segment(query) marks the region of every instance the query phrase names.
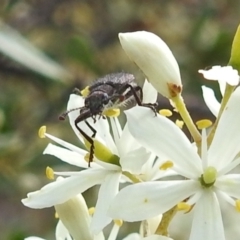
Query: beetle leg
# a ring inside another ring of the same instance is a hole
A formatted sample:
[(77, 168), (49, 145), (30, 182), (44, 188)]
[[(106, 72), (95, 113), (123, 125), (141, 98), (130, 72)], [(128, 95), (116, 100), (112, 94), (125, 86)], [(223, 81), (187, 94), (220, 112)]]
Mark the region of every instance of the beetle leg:
[(89, 158), (88, 167), (90, 167), (90, 163), (93, 161), (94, 153), (94, 142), (92, 138), (94, 138), (96, 134), (97, 131), (89, 124), (86, 120), (84, 121), (88, 127), (92, 130), (93, 133), (91, 137), (86, 134), (77, 124), (82, 121), (81, 116), (81, 114), (77, 119), (76, 117), (75, 123), (74, 121), (75, 125), (75, 126), (82, 136), (90, 143)]
[[(155, 114), (156, 115), (157, 115), (157, 111), (156, 108), (158, 104), (156, 103), (158, 102), (154, 103), (144, 103), (142, 102), (143, 96), (143, 92), (141, 87), (139, 86), (137, 86), (133, 87), (132, 85), (128, 84), (127, 84), (126, 88), (130, 88), (131, 91), (136, 101), (139, 106), (149, 107)], [(138, 90), (140, 94), (140, 98), (137, 94)]]

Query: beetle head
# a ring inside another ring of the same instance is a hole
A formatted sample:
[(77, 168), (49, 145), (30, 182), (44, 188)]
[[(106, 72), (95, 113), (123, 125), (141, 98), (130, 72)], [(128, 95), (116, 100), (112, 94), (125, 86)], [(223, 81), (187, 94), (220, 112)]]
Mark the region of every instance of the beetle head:
[(91, 109), (90, 110), (92, 114), (96, 114), (101, 113), (104, 109), (105, 106), (108, 105), (110, 99), (109, 98), (108, 94), (104, 92), (100, 91), (95, 91), (87, 97), (86, 96), (85, 103), (85, 108)]

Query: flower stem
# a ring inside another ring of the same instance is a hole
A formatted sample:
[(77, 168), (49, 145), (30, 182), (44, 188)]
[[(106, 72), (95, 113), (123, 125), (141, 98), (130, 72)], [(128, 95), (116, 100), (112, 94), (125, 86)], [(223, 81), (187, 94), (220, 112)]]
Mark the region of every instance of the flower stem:
[(125, 171), (123, 171), (122, 174), (129, 178), (133, 183), (138, 183), (142, 181), (134, 175), (129, 172)]
[(231, 95), (235, 88), (235, 86), (232, 86), (228, 84), (227, 83), (224, 95), (221, 102), (221, 106), (216, 120), (208, 136), (207, 142), (208, 146), (208, 148), (211, 144), (216, 131), (217, 126), (219, 122), (219, 120), (228, 101)]
[(201, 134), (200, 134), (192, 120), (191, 116), (190, 116), (185, 104), (181, 95), (179, 93), (178, 95), (170, 99), (174, 102), (176, 108), (180, 114), (190, 133), (194, 140), (198, 147), (201, 143)]
[(168, 236), (168, 228), (171, 221), (177, 212), (177, 206), (175, 206), (163, 214), (162, 220), (161, 221), (157, 228), (157, 231), (156, 229), (155, 234), (159, 235)]

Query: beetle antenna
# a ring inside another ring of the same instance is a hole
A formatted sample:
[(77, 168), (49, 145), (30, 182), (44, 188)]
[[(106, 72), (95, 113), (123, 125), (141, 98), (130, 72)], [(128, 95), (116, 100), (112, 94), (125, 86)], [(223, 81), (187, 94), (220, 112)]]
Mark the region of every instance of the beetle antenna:
[(65, 120), (66, 116), (71, 112), (82, 109), (82, 107), (77, 107), (79, 108), (74, 108), (69, 110), (65, 112), (59, 116), (59, 120)]

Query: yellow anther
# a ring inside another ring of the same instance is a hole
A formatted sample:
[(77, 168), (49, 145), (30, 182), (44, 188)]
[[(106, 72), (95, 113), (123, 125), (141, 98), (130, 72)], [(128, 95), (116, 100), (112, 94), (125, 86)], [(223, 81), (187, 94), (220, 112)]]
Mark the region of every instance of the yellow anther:
[(206, 168), (202, 176), (203, 180), (206, 185), (210, 185), (214, 184), (215, 180), (216, 182), (217, 175), (217, 171), (215, 167), (212, 167), (210, 166)]
[(45, 138), (46, 128), (46, 126), (42, 126), (42, 128), (41, 126), (38, 132), (39, 137), (41, 138)]
[(174, 164), (173, 163), (173, 162), (169, 160), (165, 162), (158, 168), (161, 170), (167, 170), (168, 168), (172, 168)]
[(88, 209), (89, 215), (92, 216), (93, 216), (94, 212), (95, 212), (95, 208), (93, 207), (92, 207)]
[(161, 109), (159, 112), (159, 114), (163, 116), (168, 117), (172, 116), (172, 114), (173, 114), (171, 110), (167, 109)]
[(144, 203), (148, 203), (148, 198), (145, 198), (144, 201)]
[(56, 211), (54, 216), (57, 220), (59, 217), (59, 216), (57, 212)]
[(240, 200), (239, 199), (235, 201), (236, 205), (235, 206), (237, 211), (240, 212)]
[(48, 179), (53, 180), (54, 180), (54, 172), (52, 168), (48, 167), (46, 169), (46, 175)]
[(183, 211), (188, 212), (191, 210), (192, 206), (185, 202), (181, 202), (177, 204), (177, 207), (179, 211)]
[(116, 108), (114, 109), (107, 109), (103, 111), (103, 115), (107, 116), (108, 117), (116, 117), (120, 115), (120, 109)]
[(175, 123), (181, 130), (183, 128), (184, 124), (185, 123), (181, 120), (178, 120), (178, 118), (175, 122)]
[(80, 92), (83, 97), (87, 97), (89, 95), (90, 91), (89, 90), (89, 86), (87, 86), (87, 87), (80, 91)]
[(202, 129), (210, 127), (212, 124), (213, 123), (209, 120), (207, 119), (204, 119), (197, 121), (196, 124), (199, 130), (200, 129), (201, 130)]
[(121, 227), (123, 223), (123, 221), (119, 219), (115, 219), (114, 222), (117, 226)]

